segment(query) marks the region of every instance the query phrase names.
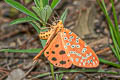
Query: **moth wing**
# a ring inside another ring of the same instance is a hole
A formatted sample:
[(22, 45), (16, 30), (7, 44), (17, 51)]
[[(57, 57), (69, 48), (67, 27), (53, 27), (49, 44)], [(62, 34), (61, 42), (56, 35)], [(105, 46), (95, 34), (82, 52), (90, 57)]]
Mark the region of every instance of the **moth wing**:
[(71, 67), (72, 63), (68, 56), (66, 55), (68, 52), (68, 50), (64, 48), (63, 40), (61, 34), (62, 36), (62, 32), (58, 32), (58, 33), (55, 37), (51, 42), (49, 45), (49, 46), (44, 52), (45, 57), (51, 62), (54, 66), (67, 68)]
[(94, 51), (87, 45), (86, 44), (83, 40), (82, 40), (74, 33), (67, 29), (65, 29), (64, 28), (62, 37), (64, 40), (64, 47), (68, 50), (67, 55), (74, 65), (78, 66), (79, 67), (84, 67), (88, 68), (97, 67), (99, 64), (99, 60)]

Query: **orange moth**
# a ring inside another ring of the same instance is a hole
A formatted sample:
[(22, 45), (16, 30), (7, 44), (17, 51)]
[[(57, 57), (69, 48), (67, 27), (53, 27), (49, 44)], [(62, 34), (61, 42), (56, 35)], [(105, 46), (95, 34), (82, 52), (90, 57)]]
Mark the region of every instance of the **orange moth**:
[(61, 20), (59, 20), (57, 24), (52, 26), (50, 30), (46, 32), (41, 32), (39, 36), (42, 39), (48, 39), (45, 47), (40, 52), (37, 56), (35, 56), (33, 60), (36, 61), (37, 61), (41, 54), (44, 52), (45, 57), (55, 66), (58, 67), (68, 68), (71, 67), (72, 64), (79, 67), (90, 68), (97, 67), (99, 64), (99, 60), (94, 51), (82, 40), (74, 33), (72, 32), (68, 29), (64, 28), (63, 24)]

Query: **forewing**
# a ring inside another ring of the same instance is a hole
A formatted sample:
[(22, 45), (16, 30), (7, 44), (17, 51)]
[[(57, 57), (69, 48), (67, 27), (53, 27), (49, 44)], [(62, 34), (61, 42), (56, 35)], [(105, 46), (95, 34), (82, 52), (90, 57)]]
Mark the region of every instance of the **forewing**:
[(62, 35), (63, 33), (62, 37), (64, 40), (64, 48), (68, 50), (67, 56), (69, 57), (73, 64), (79, 67), (84, 67), (88, 68), (97, 67), (99, 65), (99, 61), (98, 58), (93, 50), (87, 45), (86, 44), (83, 40), (82, 40), (74, 33), (67, 29), (64, 29)]
[(62, 32), (58, 32), (58, 34), (56, 36), (51, 42), (49, 46), (44, 52), (45, 57), (55, 66), (60, 67), (69, 68), (72, 64), (71, 60), (70, 60), (66, 54), (68, 53), (67, 49), (64, 48), (64, 46), (63, 41), (61, 36), (62, 34)]

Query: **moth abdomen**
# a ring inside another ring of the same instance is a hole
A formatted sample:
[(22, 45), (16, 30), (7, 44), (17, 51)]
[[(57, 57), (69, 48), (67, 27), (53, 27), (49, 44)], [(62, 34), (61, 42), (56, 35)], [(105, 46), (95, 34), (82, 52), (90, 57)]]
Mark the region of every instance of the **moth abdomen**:
[(47, 30), (49, 31), (40, 32), (39, 36), (41, 40), (42, 39), (48, 39), (50, 35), (52, 30)]

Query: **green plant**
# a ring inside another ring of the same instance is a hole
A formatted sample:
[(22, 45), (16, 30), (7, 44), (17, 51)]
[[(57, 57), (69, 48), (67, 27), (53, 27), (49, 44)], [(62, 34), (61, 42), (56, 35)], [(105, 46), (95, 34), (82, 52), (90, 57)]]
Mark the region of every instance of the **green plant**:
[(118, 24), (117, 17), (114, 4), (113, 0), (110, 0), (110, 1), (112, 5), (112, 10), (114, 19), (114, 23), (112, 23), (112, 19), (110, 17), (106, 8), (104, 0), (100, 1), (101, 0), (97, 0), (98, 3), (100, 7), (104, 13), (106, 17), (110, 31), (111, 37), (112, 37), (113, 45), (115, 46), (110, 45), (111, 48), (118, 60), (120, 63), (120, 35), (119, 28)]

